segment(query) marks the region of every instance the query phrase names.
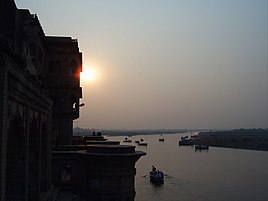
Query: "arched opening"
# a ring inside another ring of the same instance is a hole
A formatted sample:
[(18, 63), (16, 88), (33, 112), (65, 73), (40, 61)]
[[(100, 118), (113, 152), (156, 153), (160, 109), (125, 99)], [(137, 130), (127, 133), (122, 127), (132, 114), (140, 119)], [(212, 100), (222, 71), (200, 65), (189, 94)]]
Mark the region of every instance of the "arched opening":
[(25, 201), (25, 188), (26, 180), (25, 176), (26, 158), (26, 146), (25, 130), (22, 119), (18, 114), (12, 121), (8, 130), (7, 150), (6, 183), (6, 196), (7, 200), (20, 200)]
[(28, 200), (30, 201), (34, 201), (39, 200), (40, 184), (39, 172), (40, 170), (40, 133), (37, 121), (33, 120), (30, 127), (29, 138), (28, 161), (29, 159), (28, 166)]

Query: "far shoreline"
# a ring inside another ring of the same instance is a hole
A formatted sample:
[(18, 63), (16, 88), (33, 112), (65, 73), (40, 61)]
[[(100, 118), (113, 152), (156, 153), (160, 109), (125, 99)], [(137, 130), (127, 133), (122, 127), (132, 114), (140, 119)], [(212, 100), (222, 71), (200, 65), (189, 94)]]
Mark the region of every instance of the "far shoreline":
[(81, 136), (92, 135), (94, 131), (99, 132), (104, 136), (111, 137), (121, 136), (128, 137), (142, 135), (165, 135), (174, 134), (187, 133), (190, 135), (197, 135), (198, 143), (201, 144), (208, 145), (212, 147), (226, 148), (237, 149), (249, 150), (262, 151), (268, 151), (268, 128), (264, 129), (263, 128), (255, 129), (236, 129), (232, 130), (228, 129), (215, 130), (201, 129), (132, 129), (134, 130), (128, 129), (92, 129), (74, 128), (74, 136)]
[(219, 131), (201, 132), (197, 135), (199, 140), (199, 143), (208, 145), (214, 147), (228, 148), (237, 149), (253, 150), (260, 151), (268, 151), (268, 129), (236, 129), (238, 130), (226, 131)]

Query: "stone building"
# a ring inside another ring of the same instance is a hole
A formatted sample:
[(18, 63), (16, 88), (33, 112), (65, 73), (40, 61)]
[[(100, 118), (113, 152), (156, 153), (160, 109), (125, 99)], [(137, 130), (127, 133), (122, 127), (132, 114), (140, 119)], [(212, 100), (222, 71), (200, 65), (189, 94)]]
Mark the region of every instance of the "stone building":
[(36, 201), (49, 196), (52, 190), (51, 173), (51, 160), (52, 142), (64, 144), (70, 144), (73, 124), (73, 119), (79, 118), (79, 99), (82, 95), (79, 79), (79, 74), (82, 69), (82, 57), (78, 47), (77, 41), (68, 37), (51, 37), (45, 36), (39, 21), (36, 15), (32, 14), (27, 10), (17, 9), (13, 0), (0, 0), (0, 7), (0, 114), (0, 150), (1, 158), (0, 173), (1, 177), (0, 184), (1, 189), (0, 196), (0, 201), (11, 200), (32, 200)]
[(64, 144), (72, 144), (73, 120), (79, 118), (79, 105), (80, 107), (79, 99), (82, 98), (82, 89), (80, 86), (80, 73), (82, 69), (82, 55), (79, 51), (77, 40), (67, 37), (46, 37), (46, 48), (47, 52), (46, 56), (47, 60), (46, 83), (47, 83), (48, 89), (53, 100), (53, 126), (55, 143), (63, 145)]
[(90, 136), (73, 140), (73, 121), (79, 117), (80, 99), (82, 95), (82, 89), (80, 85), (80, 73), (82, 69), (82, 55), (79, 51), (78, 42), (70, 37), (54, 37), (45, 35), (37, 16), (24, 9), (18, 9), (13, 0), (0, 0), (0, 7), (0, 201), (54, 201), (67, 200), (122, 201), (134, 201), (135, 193), (134, 179), (136, 171), (135, 162), (146, 153), (135, 151), (135, 146), (124, 146), (116, 142), (106, 142), (102, 136)]

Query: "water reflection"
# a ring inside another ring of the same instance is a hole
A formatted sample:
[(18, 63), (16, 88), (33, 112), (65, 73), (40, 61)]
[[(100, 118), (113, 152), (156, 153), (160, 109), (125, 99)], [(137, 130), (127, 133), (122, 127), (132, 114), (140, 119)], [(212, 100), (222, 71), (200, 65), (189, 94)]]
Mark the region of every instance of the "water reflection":
[[(147, 152), (146, 156), (141, 158), (136, 164), (137, 173), (136, 178), (136, 197), (135, 201), (149, 201), (153, 200), (164, 201), (192, 201), (227, 201), (253, 201), (251, 200), (263, 201), (268, 200), (267, 185), (268, 187), (268, 152), (221, 148), (211, 147), (207, 150), (196, 151), (193, 146), (179, 146), (178, 142), (181, 136), (187, 135), (185, 134), (164, 135), (165, 141), (159, 142), (159, 135), (139, 136), (132, 136), (133, 140), (142, 138), (148, 143), (147, 147), (136, 146), (136, 150), (141, 150)], [(152, 165), (155, 165), (165, 173), (164, 184), (160, 186), (155, 186), (150, 183), (149, 174)], [(119, 136), (114, 138), (120, 139)]]

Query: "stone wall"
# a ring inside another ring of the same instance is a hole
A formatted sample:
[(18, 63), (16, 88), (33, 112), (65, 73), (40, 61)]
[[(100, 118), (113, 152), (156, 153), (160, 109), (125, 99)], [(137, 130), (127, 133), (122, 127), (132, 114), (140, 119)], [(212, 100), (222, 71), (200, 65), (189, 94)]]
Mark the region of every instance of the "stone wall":
[[(68, 37), (67, 44), (65, 40), (67, 37), (46, 37), (36, 14), (31, 14), (27, 9), (17, 9), (14, 0), (1, 0), (0, 3), (0, 117), (0, 163), (0, 200), (30, 200), (37, 201), (47, 196), (42, 196), (51, 192), (52, 186), (51, 176), (52, 166), (51, 160), (52, 146), (52, 137), (53, 125), (56, 125), (53, 133), (62, 132), (62, 140), (71, 143), (70, 139), (63, 137), (72, 135), (72, 120), (79, 117), (79, 100), (82, 96), (82, 91), (80, 84), (79, 76), (74, 75), (70, 64), (69, 69), (70, 73), (68, 77), (62, 72), (58, 72), (57, 76), (47, 80), (47, 75), (51, 75), (49, 61), (52, 57), (56, 58), (60, 55), (64, 58), (70, 58), (70, 55), (77, 59), (77, 65), (73, 66), (78, 74), (81, 70), (82, 60), (82, 56), (78, 48), (78, 42)], [(61, 100), (65, 95), (69, 93), (68, 102), (63, 110), (68, 112), (57, 113), (53, 106), (57, 103), (53, 97), (59, 95)], [(56, 45), (49, 45), (52, 38)], [(57, 62), (55, 68), (59, 68), (60, 64)], [(56, 82), (63, 78), (61, 83)], [(68, 51), (61, 51), (68, 49)]]

